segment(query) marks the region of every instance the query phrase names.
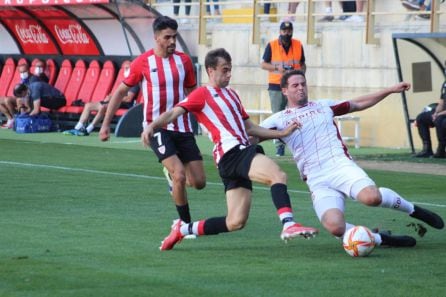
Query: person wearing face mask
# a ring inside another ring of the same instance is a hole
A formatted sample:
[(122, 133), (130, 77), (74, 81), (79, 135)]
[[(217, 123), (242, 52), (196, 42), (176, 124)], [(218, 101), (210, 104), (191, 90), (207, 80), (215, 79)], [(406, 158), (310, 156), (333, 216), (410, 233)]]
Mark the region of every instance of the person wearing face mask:
[(33, 73), (39, 80), (44, 82), (49, 83), (49, 79), (46, 73), (45, 74), (46, 68), (46, 66), (44, 62), (40, 60), (37, 60), (35, 63), (34, 69), (34, 73)]
[[(288, 70), (299, 69), (305, 72), (306, 68), (304, 50), (302, 44), (299, 39), (292, 38), (293, 32), (293, 25), (290, 21), (281, 22), (280, 29), (280, 34), (279, 38), (273, 40), (268, 43), (264, 51), (263, 58), (261, 65), (261, 69), (268, 71), (268, 90), (272, 113), (276, 113), (284, 109), (286, 104), (286, 100), (281, 91), (280, 84), (280, 80), (283, 74)], [(285, 145), (281, 141), (276, 141), (276, 156), (283, 156), (284, 154)]]
[[(14, 115), (19, 111), (17, 106), (24, 106), (22, 99), (14, 96), (7, 96), (0, 98), (0, 112), (4, 114), (7, 118), (7, 122), (0, 127), (6, 129), (12, 129), (14, 125)], [(19, 73), (20, 79), (20, 83), (27, 86), (32, 83), (40, 81), (40, 78), (30, 73), (28, 64), (23, 63), (18, 65), (17, 70)]]
[[(425, 110), (417, 116), (416, 120), (416, 124), (418, 131), (423, 143), (423, 147), (422, 151), (415, 155), (415, 157), (422, 158), (434, 157), (435, 158), (446, 158), (446, 151), (445, 153), (446, 146), (446, 79), (442, 85), (440, 98), (435, 108), (433, 108), (430, 110)], [(433, 153), (430, 132), (430, 128), (432, 128), (435, 127), (438, 141), (437, 149), (435, 154)], [(445, 77), (446, 75), (446, 61), (445, 63)]]
[[(107, 109), (111, 94), (109, 94), (105, 99), (99, 102), (90, 102), (85, 105), (79, 120), (73, 129), (67, 130), (62, 133), (66, 135), (83, 136), (88, 136), (94, 129), (97, 124), (101, 121), (105, 114)], [(132, 107), (137, 96), (140, 90), (139, 85), (135, 85), (128, 90), (127, 95), (123, 99), (119, 107), (119, 108), (128, 109)], [(130, 75), (130, 61), (124, 61), (122, 65), (124, 69), (123, 75), (125, 79)], [(90, 116), (93, 111), (96, 111), (97, 113), (91, 122), (87, 125)]]

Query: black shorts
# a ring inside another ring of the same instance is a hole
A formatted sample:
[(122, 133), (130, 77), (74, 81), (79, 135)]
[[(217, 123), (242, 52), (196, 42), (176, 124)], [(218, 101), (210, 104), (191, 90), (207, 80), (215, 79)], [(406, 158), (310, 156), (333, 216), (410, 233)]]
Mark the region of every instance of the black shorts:
[(157, 156), (159, 161), (160, 162), (169, 157), (175, 155), (184, 163), (187, 163), (191, 161), (201, 160), (203, 159), (200, 151), (196, 143), (193, 133), (189, 132), (181, 132), (171, 131), (163, 129), (157, 129), (154, 134), (150, 141), (150, 146)]
[(61, 97), (42, 97), (40, 103), (41, 106), (50, 109), (54, 109), (52, 110), (58, 109), (66, 105), (66, 100), (64, 96), (59, 96)]
[(245, 147), (240, 145), (233, 148), (225, 154), (221, 159), (218, 165), (218, 168), (220, 176), (221, 177), (225, 187), (225, 192), (232, 189), (236, 188), (241, 187), (248, 189), (252, 191), (252, 183), (249, 177), (249, 172), (251, 165), (252, 161), (257, 153), (264, 154), (264, 151), (262, 147), (258, 145), (252, 145)]

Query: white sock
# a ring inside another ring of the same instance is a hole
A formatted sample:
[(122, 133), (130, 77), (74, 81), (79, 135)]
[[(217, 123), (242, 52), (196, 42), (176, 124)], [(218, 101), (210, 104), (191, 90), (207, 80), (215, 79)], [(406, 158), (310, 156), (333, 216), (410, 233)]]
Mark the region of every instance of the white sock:
[(75, 125), (74, 129), (79, 130), (85, 126), (81, 123), (79, 122)]
[(94, 126), (91, 124), (89, 124), (86, 129), (88, 133), (90, 133), (94, 130)]
[(381, 187), (379, 190), (381, 194), (382, 198), (382, 202), (380, 206), (386, 208), (390, 208), (411, 214), (414, 210), (414, 205), (397, 194), (397, 193), (390, 189)]
[(283, 230), (284, 230), (289, 227), (295, 224), (293, 217), (293, 213), (291, 212), (283, 212), (279, 214), (279, 218), (282, 223), (285, 218), (288, 221), (284, 223), (283, 224)]
[(378, 246), (380, 246), (382, 243), (382, 239), (380, 234), (378, 233), (372, 233), (374, 236), (375, 240), (375, 244)]

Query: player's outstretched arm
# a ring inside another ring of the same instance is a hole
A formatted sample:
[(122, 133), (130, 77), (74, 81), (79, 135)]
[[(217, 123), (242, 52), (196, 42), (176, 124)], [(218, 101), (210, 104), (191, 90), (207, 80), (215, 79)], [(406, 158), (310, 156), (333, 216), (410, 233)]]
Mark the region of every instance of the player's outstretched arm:
[(251, 136), (257, 137), (259, 141), (262, 141), (268, 139), (276, 139), (288, 136), (290, 134), (301, 127), (301, 123), (295, 122), (291, 123), (286, 129), (280, 131), (278, 130), (273, 130), (262, 127), (255, 124), (250, 120), (248, 119), (244, 121), (246, 129), (248, 135)]
[(400, 83), (382, 90), (369, 94), (358, 97), (350, 101), (350, 112), (359, 111), (366, 109), (373, 106), (381, 101), (389, 95), (393, 93), (400, 93), (404, 91), (409, 90), (411, 85), (405, 82), (400, 82)]

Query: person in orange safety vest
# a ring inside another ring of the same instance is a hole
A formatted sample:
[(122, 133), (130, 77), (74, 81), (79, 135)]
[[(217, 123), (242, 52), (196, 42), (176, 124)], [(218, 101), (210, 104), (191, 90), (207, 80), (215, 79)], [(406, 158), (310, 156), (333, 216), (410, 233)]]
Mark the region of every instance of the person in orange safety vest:
[[(268, 43), (263, 54), (263, 61), (261, 64), (261, 68), (269, 72), (268, 81), (268, 91), (270, 99), (272, 113), (276, 113), (284, 109), (286, 105), (286, 99), (283, 95), (280, 86), (280, 81), (283, 74), (288, 70), (299, 69), (305, 72), (306, 68), (304, 50), (300, 40), (292, 38), (293, 32), (293, 24), (288, 21), (283, 21), (280, 26), (280, 34), (279, 38), (273, 40)], [(277, 140), (276, 145), (276, 156), (283, 156), (285, 147), (283, 143)]]

